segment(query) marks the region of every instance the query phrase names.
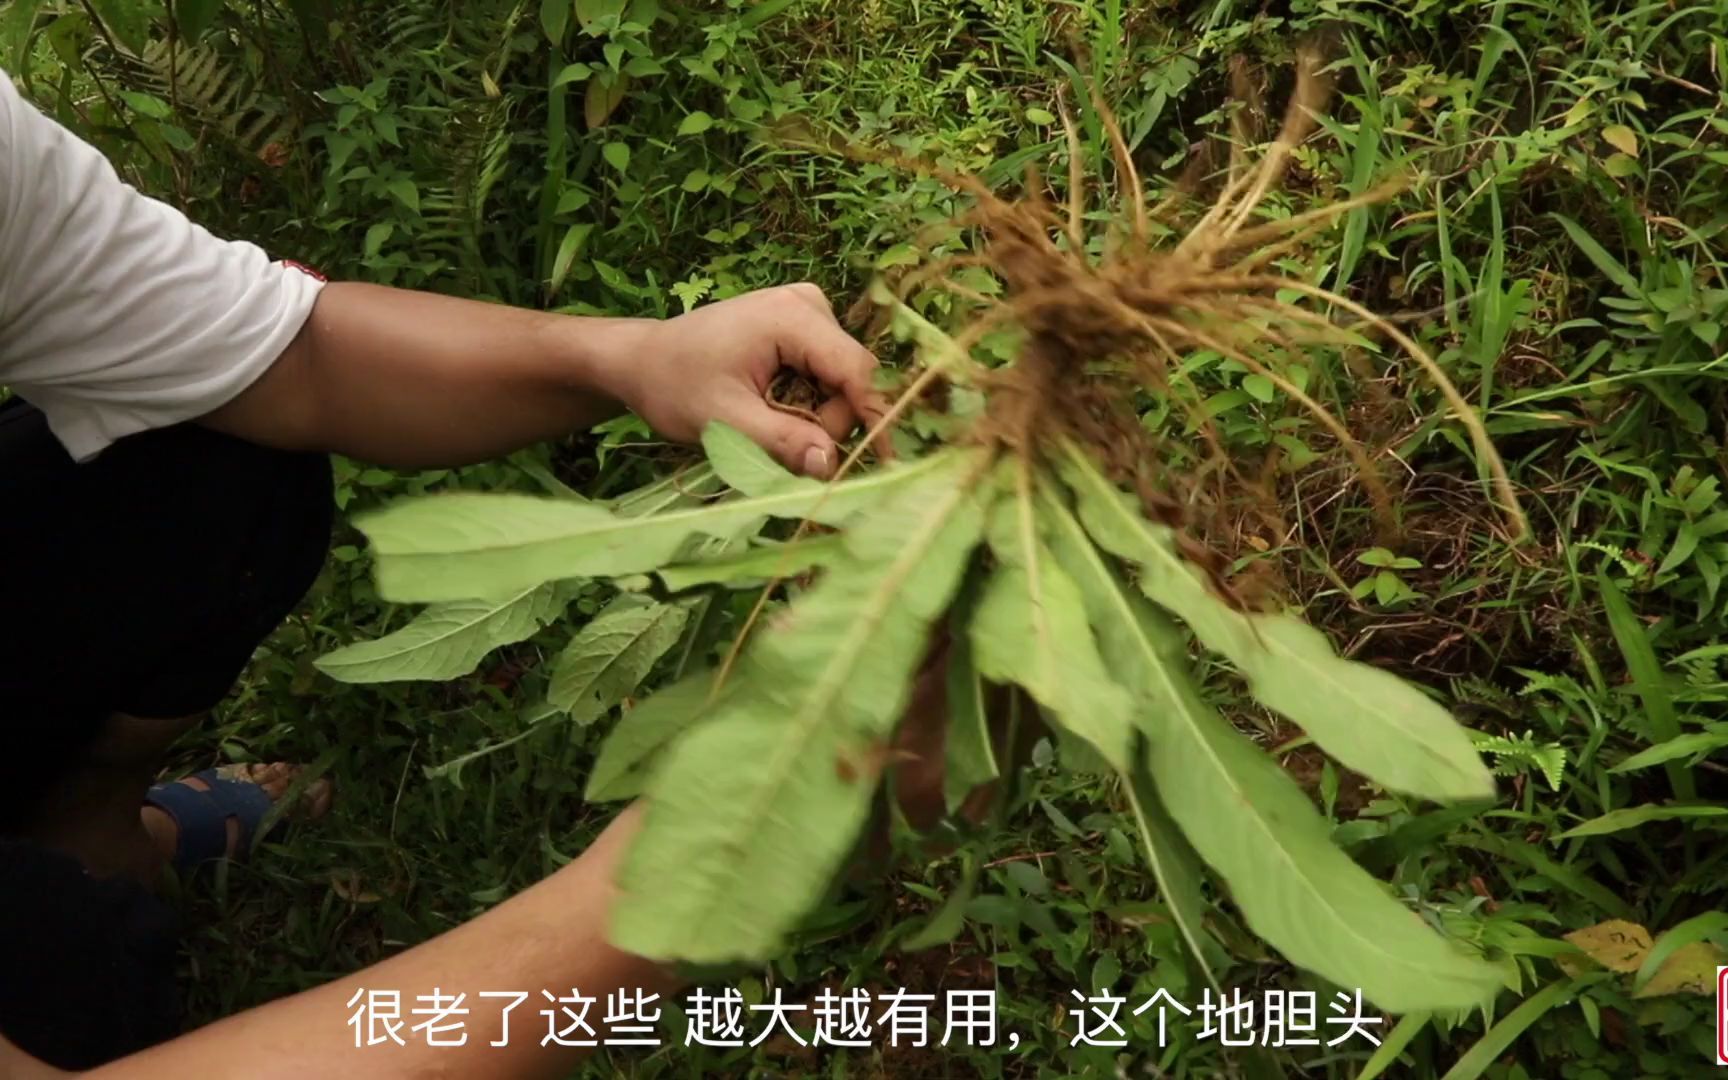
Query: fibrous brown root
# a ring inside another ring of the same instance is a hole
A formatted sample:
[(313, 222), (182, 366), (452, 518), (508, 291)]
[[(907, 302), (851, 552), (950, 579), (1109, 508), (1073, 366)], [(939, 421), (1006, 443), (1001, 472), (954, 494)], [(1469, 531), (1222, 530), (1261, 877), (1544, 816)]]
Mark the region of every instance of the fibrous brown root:
[[(1385, 532), (1392, 531), (1391, 500), (1372, 456), (1338, 416), (1288, 376), (1288, 362), (1308, 347), (1357, 348), (1369, 333), (1388, 339), (1434, 381), (1488, 464), (1514, 536), (1523, 533), (1523, 519), (1505, 472), (1476, 417), (1430, 356), (1393, 322), (1310, 282), (1278, 275), (1268, 267), (1345, 213), (1397, 190), (1397, 184), (1295, 216), (1262, 220), (1255, 212), (1282, 176), (1294, 151), (1312, 132), (1329, 88), (1312, 56), (1303, 58), (1281, 130), (1256, 166), (1248, 167), (1238, 155), (1220, 193), (1176, 243), (1154, 244), (1151, 223), (1178, 208), (1172, 202), (1148, 209), (1130, 151), (1104, 102), (1092, 103), (1110, 137), (1127, 241), (1088, 251), (1081, 146), (1063, 108), (1070, 149), (1069, 203), (1059, 209), (1047, 199), (1035, 174), (1018, 200), (1000, 197), (972, 178), (901, 161), (972, 195), (977, 203), (960, 221), (982, 233), (980, 252), (932, 262), (903, 275), (896, 284), (903, 298), (930, 287), (944, 288), (974, 305), (973, 327), (1017, 326), (1025, 342), (1013, 364), (978, 374), (989, 405), (976, 435), (1032, 459), (1063, 438), (1090, 448), (1115, 480), (1139, 494), (1150, 518), (1174, 526), (1190, 524), (1194, 507), (1218, 500), (1198, 490), (1202, 477), (1236, 498), (1265, 487), (1248, 479), (1222, 444), (1196, 393), (1180, 393), (1185, 358), (1208, 351), (1267, 379), (1316, 419), (1348, 456)], [(1203, 465), (1183, 475), (1167, 467), (1172, 457), (1139, 419), (1147, 393), (1163, 396), (1184, 411), (1207, 451)], [(962, 265), (986, 265), (1006, 286), (1000, 299), (983, 297), (946, 277)], [(1221, 561), (1190, 544), (1190, 555), (1216, 575)], [(1312, 300), (1320, 310), (1297, 306), (1283, 298), (1293, 293)], [(955, 339), (968, 346), (983, 335), (963, 327)], [(1355, 325), (1339, 325), (1333, 311), (1345, 312)], [(1277, 508), (1267, 507), (1262, 516), (1277, 521)]]

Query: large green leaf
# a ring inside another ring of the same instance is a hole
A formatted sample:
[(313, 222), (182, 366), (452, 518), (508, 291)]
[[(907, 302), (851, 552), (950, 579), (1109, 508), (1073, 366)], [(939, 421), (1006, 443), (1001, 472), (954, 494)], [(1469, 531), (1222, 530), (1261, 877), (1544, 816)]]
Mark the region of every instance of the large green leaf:
[(1613, 810), (1558, 834), (1557, 839), (1569, 839), (1610, 834), (1636, 828), (1654, 821), (1728, 816), (1728, 806), (1712, 804), (1647, 804)]
[[(1131, 594), (1072, 513), (1046, 487), (1038, 507), (1040, 519), (1046, 523), (1051, 549), (1081, 590), (1089, 620), (1096, 633), (1102, 655), (1114, 677), (1134, 695), (1137, 713), (1154, 707), (1146, 689), (1157, 685), (1161, 627), (1144, 599)], [(1205, 978), (1216, 987), (1219, 982), (1208, 961), (1203, 923), (1207, 908), (1201, 890), (1201, 873), (1190, 845), (1171, 819), (1150, 777), (1148, 751), (1143, 737), (1133, 740), (1139, 746), (1122, 774), (1150, 869), (1175, 923)], [(1143, 716), (1132, 721), (1143, 730), (1150, 726)]]
[(679, 639), (690, 613), (689, 603), (647, 603), (627, 594), (616, 600), (578, 631), (554, 662), (546, 699), (567, 714), (578, 724), (591, 724), (637, 688), (655, 664)]
[(1721, 725), (1713, 725), (1709, 730), (1685, 733), (1663, 742), (1658, 743), (1632, 755), (1607, 770), (1611, 773), (1620, 773), (1638, 770), (1688, 757), (1703, 757), (1728, 745), (1728, 729)]
[(1097, 552), (1077, 536), (1072, 517), (1047, 501), (1053, 536), (1063, 540), (1075, 575), (1084, 575), (1092, 615), (1113, 673), (1134, 682), (1141, 705), (1134, 715), (1148, 739), (1148, 763), (1156, 793), (1201, 857), (1225, 880), (1250, 927), (1293, 962), (1345, 987), (1358, 988), (1388, 1011), (1470, 1007), (1489, 997), (1498, 978), (1492, 968), (1454, 948), (1388, 895), (1383, 887), (1331, 843), (1329, 826), (1290, 777), (1203, 701), (1191, 675), (1180, 634), (1152, 605), (1122, 589)]
[(715, 672), (703, 668), (658, 691), (626, 712), (608, 736), (590, 774), (584, 796), (591, 801), (610, 801), (637, 797), (644, 790), (659, 754), (680, 734), (714, 712), (714, 708), (726, 700), (735, 684), (729, 683), (717, 696), (714, 692)]
[(1111, 675), (1098, 651), (1080, 588), (1053, 557), (1038, 530), (1029, 489), (997, 504), (989, 539), (1000, 564), (990, 578), (969, 629), (978, 670), (990, 680), (1021, 685), (1070, 732), (1081, 738), (1116, 769), (1127, 770), (1131, 757), (1133, 700)]
[(778, 578), (788, 577), (831, 561), (843, 551), (843, 538), (839, 533), (817, 536), (806, 536), (790, 542), (756, 545), (710, 559), (665, 567), (657, 572), (668, 590), (677, 592), (701, 585), (718, 584), (733, 588), (751, 587)]
[(981, 534), (984, 510), (976, 481), (986, 463), (983, 450), (940, 452), (920, 477), (846, 529), (846, 555), (792, 605), (771, 617), (741, 657), (725, 698), (705, 721), (673, 744), (653, 773), (642, 830), (624, 864), (612, 936), (618, 947), (650, 958), (714, 963), (771, 956), (831, 883), (868, 816), (876, 779), (909, 692), (909, 683), (928, 646), (929, 627), (946, 610)]
[(1494, 795), (1493, 779), (1465, 732), (1439, 704), (1393, 674), (1339, 657), (1321, 632), (1291, 615), (1241, 613), (1212, 593), (1203, 577), (1179, 555), (1172, 530), (1153, 523), (1077, 449), (1067, 447), (1061, 471), (1077, 497), (1081, 520), (1098, 545), (1140, 567), (1139, 585), (1148, 597), (1180, 618), (1207, 647), (1227, 657), (1245, 677), (1255, 698), (1297, 723), (1339, 762), (1391, 789), (1439, 800), (1482, 799)]
[(624, 575), (652, 571), (674, 560), (693, 535), (733, 540), (768, 517), (809, 518), (827, 524), (839, 524), (863, 507), (941, 470), (939, 455), (892, 466), (834, 485), (799, 486), (780, 493), (665, 511), (651, 516), (621, 516), (596, 505), (523, 495), (454, 493), (406, 500), (354, 520), (372, 542), (380, 593), (396, 601), (439, 601), (498, 594), (555, 579)]
[(351, 684), (411, 680), (446, 680), (471, 673), (486, 654), (501, 646), (525, 640), (559, 615), (573, 596), (569, 585), (547, 582), (492, 600), (461, 600), (430, 606), (401, 628), (381, 638), (348, 645), (316, 659), (315, 666), (334, 679)]
[(1329, 827), (1289, 775), (1203, 703), (1181, 655), (1165, 655), (1151, 712), (1151, 772), (1170, 812), (1199, 853), (1224, 878), (1251, 928), (1293, 961), (1344, 987), (1358, 988), (1387, 1011), (1472, 1007), (1491, 997), (1498, 980), (1494, 969), (1454, 948), (1388, 895), (1384, 888), (1331, 843)]

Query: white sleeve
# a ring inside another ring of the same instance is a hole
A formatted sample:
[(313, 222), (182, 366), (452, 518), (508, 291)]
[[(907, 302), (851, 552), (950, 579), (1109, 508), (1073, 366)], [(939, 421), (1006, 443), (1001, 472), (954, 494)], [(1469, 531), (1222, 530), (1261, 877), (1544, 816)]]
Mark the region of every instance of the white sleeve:
[(75, 459), (86, 460), (120, 437), (202, 416), (231, 400), (268, 369), (296, 335), (311, 311), (323, 279), (290, 264), (275, 263), (256, 245), (218, 239), (173, 208), (125, 185), (102, 155), (24, 101), (5, 72), (0, 71), (0, 382), (45, 412), (49, 426)]

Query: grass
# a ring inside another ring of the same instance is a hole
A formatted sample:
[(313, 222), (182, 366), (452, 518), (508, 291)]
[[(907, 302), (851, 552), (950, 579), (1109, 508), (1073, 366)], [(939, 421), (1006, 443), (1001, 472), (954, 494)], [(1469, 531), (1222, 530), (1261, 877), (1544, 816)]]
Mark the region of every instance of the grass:
[[(1328, 390), (1383, 467), (1397, 518), (1388, 536), (1344, 455), (1283, 391), (1217, 353), (1191, 352), (1168, 398), (1145, 402), (1145, 424), (1179, 455), (1209, 428), (1276, 493), (1277, 526), (1243, 512), (1209, 536), (1240, 572), (1261, 573), (1350, 653), (1420, 678), (1493, 744), (1503, 797), (1489, 810), (1415, 806), (1339, 774), (1215, 673), (1208, 691), (1308, 784), (1348, 850), (1427, 919), (1488, 950), (1510, 981), (1493, 1015), (1403, 1021), (1409, 1040), (1389, 1065), (1366, 1043), (1242, 1056), (1184, 1026), (1160, 1052), (1153, 1015), (1129, 1021), (1127, 1050), (1074, 1046), (1073, 988), (1106, 983), (1136, 1002), (1161, 986), (1190, 1004), (1199, 996), (1137, 856), (1123, 794), (1034, 761), (1012, 832), (939, 858), (910, 852), (886, 887), (844, 896), (794, 956), (729, 980), (755, 999), (774, 984), (799, 992), (850, 979), (922, 989), (998, 984), (1016, 1052), (623, 1052), (594, 1067), (602, 1075), (1215, 1076), (1275, 1068), (1302, 1077), (1591, 1078), (1694, 1075), (1709, 1058), (1711, 1000), (1696, 993), (1637, 998), (1631, 975), (1567, 974), (1560, 935), (1614, 917), (1661, 932), (1728, 907), (1719, 819), (1695, 817), (1572, 839), (1559, 834), (1616, 810), (1682, 797), (1722, 803), (1728, 602), (1721, 331), (1728, 309), (1716, 237), (1728, 214), (1728, 113), (1713, 58), (1728, 31), (1720, 5), (1434, 0), (1399, 6), (1015, 0), (702, 3), (616, 20), (554, 27), (534, 5), (331, 4), (339, 47), (304, 50), (329, 28), (234, 0), (205, 46), (248, 60), (248, 108), (289, 116), (299, 135), (270, 156), (181, 106), (109, 109), (90, 87), (117, 85), (173, 106), (167, 88), (95, 51), (64, 84), (45, 36), (35, 39), (33, 91), (116, 156), (131, 177), (212, 224), (348, 276), (576, 310), (663, 314), (747, 288), (810, 277), (845, 303), (908, 251), (958, 252), (970, 238), (938, 228), (961, 204), (943, 185), (888, 166), (805, 149), (787, 133), (830, 134), (1013, 185), (1034, 164), (1062, 197), (1067, 164), (1058, 114), (1075, 112), (1090, 174), (1116, 176), (1089, 94), (1112, 102), (1154, 195), (1229, 160), (1228, 142), (1270, 137), (1299, 40), (1322, 42), (1339, 92), (1266, 214), (1284, 216), (1400, 178), (1403, 192), (1294, 248), (1278, 267), (1380, 311), (1415, 313), (1403, 325), (1465, 391), (1507, 461), (1533, 533), (1515, 544), (1488, 500), (1479, 462), (1420, 371), (1373, 347), (1284, 357), (1286, 379)], [(337, 783), (336, 813), (253, 862), (192, 884), (186, 965), (194, 1015), (209, 1019), (345, 973), (456, 924), (558, 867), (604, 823), (580, 793), (600, 730), (541, 721), (545, 659), (570, 633), (555, 627), (450, 685), (339, 686), (313, 671), (313, 656), (403, 622), (371, 593), (366, 556), (346, 528), (318, 587), (259, 655), (234, 697), (180, 748), (176, 766), (277, 758), (314, 762)], [(456, 476), (340, 469), (345, 510), (435, 486), (535, 489), (546, 469), (589, 494), (616, 494), (663, 470), (669, 455), (628, 422)], [(1215, 898), (1227, 983), (1248, 990), (1310, 985), (1256, 943)], [(949, 944), (902, 950), (962, 881), (977, 882)], [(39, 27), (86, 35), (78, 5), (45, 4)], [(1695, 750), (1645, 767), (1634, 756), (1679, 735)], [(635, 72), (616, 107), (603, 85), (612, 69)], [(937, 318), (947, 301), (933, 292), (912, 301)]]

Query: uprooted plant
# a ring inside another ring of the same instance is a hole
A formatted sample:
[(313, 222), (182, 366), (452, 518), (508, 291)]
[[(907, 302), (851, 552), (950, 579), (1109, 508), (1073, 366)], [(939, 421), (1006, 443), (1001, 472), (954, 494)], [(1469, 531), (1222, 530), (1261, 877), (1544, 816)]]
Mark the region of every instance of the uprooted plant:
[[(1005, 200), (965, 177), (948, 178), (976, 196), (966, 224), (982, 238), (975, 254), (932, 261), (872, 292), (888, 324), (917, 347), (909, 383), (879, 430), (919, 414), (936, 447), (826, 484), (788, 474), (736, 432), (716, 426), (703, 439), (709, 466), (734, 494), (646, 509), (508, 494), (456, 494), (402, 502), (363, 520), (387, 598), (431, 603), (433, 621), (513, 611), (525, 634), (556, 612), (558, 583), (579, 577), (624, 580), (627, 598), (596, 621), (636, 640), (658, 618), (647, 663), (671, 646), (690, 611), (717, 588), (759, 588), (785, 605), (759, 611), (720, 663), (688, 674), (626, 713), (603, 747), (588, 786), (591, 799), (646, 798), (646, 820), (625, 867), (614, 937), (618, 946), (656, 959), (716, 962), (770, 957), (831, 887), (870, 819), (914, 680), (935, 635), (947, 639), (947, 808), (1006, 771), (987, 705), (993, 686), (1017, 686), (1061, 739), (1079, 741), (1117, 773), (1163, 901), (1208, 980), (1207, 913), (1199, 862), (1221, 879), (1249, 926), (1294, 962), (1393, 1011), (1471, 1006), (1492, 994), (1497, 969), (1432, 930), (1330, 841), (1329, 827), (1294, 780), (1205, 700), (1189, 656), (1189, 638), (1231, 663), (1259, 702), (1293, 722), (1341, 764), (1392, 791), (1442, 802), (1490, 798), (1494, 785), (1465, 732), (1426, 694), (1389, 673), (1340, 658), (1320, 632), (1290, 614), (1259, 612), (1236, 596), (1205, 547), (1186, 533), (1184, 487), (1135, 408), (1148, 395), (1169, 395), (1187, 353), (1207, 349), (1273, 381), (1331, 432), (1372, 496), (1379, 489), (1371, 459), (1342, 423), (1283, 372), (1285, 359), (1313, 346), (1350, 347), (1375, 334), (1393, 343), (1438, 384), (1493, 476), (1505, 511), (1518, 518), (1505, 473), (1480, 426), (1431, 359), (1397, 325), (1273, 266), (1351, 203), (1277, 220), (1255, 212), (1311, 126), (1319, 81), (1304, 71), (1282, 132), (1256, 166), (1238, 168), (1178, 241), (1154, 243), (1151, 222), (1183, 206), (1146, 207), (1127, 149), (1115, 138), (1116, 179), (1126, 205), (1093, 255), (1076, 152), (1066, 211), (1036, 194)], [(950, 333), (922, 319), (901, 297), (947, 288), (969, 315)], [(978, 359), (980, 341), (1006, 330), (1016, 343), (1006, 363)], [(953, 272), (962, 265), (984, 269), (1003, 286), (998, 297), (970, 288)], [(774, 544), (756, 537), (770, 518), (799, 523), (789, 539)], [(588, 666), (571, 678), (589, 691), (606, 677)], [(602, 692), (584, 704), (588, 720), (618, 698)], [(642, 601), (644, 574), (662, 601)]]

